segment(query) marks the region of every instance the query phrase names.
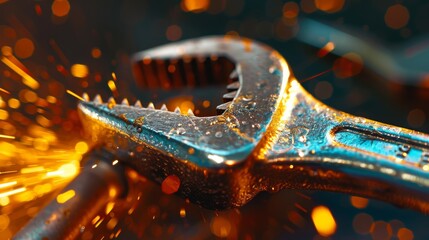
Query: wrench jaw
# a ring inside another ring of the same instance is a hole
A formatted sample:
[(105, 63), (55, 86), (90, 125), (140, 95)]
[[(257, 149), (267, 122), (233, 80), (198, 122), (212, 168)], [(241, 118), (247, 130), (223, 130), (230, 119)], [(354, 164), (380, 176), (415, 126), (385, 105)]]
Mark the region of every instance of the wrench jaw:
[[(167, 177), (171, 175), (177, 175), (181, 181), (179, 191), (180, 195), (208, 209), (224, 209), (243, 205), (257, 193), (256, 189), (252, 190), (248, 189), (253, 178), (248, 173), (248, 167), (245, 161), (237, 163), (226, 161), (222, 162), (223, 159), (246, 159), (248, 150), (225, 151), (225, 155), (220, 151), (213, 150), (213, 146), (220, 143), (211, 140), (218, 140), (217, 138), (201, 136), (198, 132), (190, 132), (197, 126), (203, 126), (218, 118), (204, 118), (192, 117), (192, 121), (186, 116), (166, 111), (142, 109), (136, 109), (126, 106), (116, 106), (110, 109), (108, 104), (99, 104), (92, 102), (80, 102), (79, 111), (85, 131), (89, 134), (95, 144), (102, 144), (105, 149), (114, 155), (122, 155), (118, 159), (126, 165), (137, 171), (142, 175), (160, 184)], [(240, 143), (245, 146), (251, 146), (247, 140), (231, 131), (231, 145)], [(212, 125), (210, 129), (219, 129), (228, 132), (228, 127), (222, 120), (222, 124)], [(195, 138), (199, 139), (198, 145), (194, 145)], [(186, 132), (177, 128), (178, 123)], [(124, 157), (123, 151), (128, 152), (128, 156)], [(213, 160), (219, 166), (213, 167)]]
[(83, 101), (79, 103), (78, 108), (84, 128), (94, 142), (103, 144), (111, 151), (129, 151), (129, 158), (120, 160), (136, 170), (141, 174), (159, 183), (172, 174), (177, 175), (181, 180), (180, 194), (194, 202), (211, 209), (222, 209), (243, 205), (261, 189), (254, 184), (255, 178), (250, 175), (249, 169), (252, 164), (251, 154), (265, 132), (284, 94), (286, 85), (292, 77), (285, 61), (277, 52), (267, 46), (245, 39), (235, 39), (220, 37), (211, 37), (171, 44), (140, 53), (137, 58), (155, 61), (212, 55), (226, 57), (235, 63), (235, 74), (241, 84), (236, 95), (219, 116), (199, 117), (161, 110), (128, 105), (128, 100), (119, 105), (110, 100), (103, 104), (98, 96), (94, 101)]

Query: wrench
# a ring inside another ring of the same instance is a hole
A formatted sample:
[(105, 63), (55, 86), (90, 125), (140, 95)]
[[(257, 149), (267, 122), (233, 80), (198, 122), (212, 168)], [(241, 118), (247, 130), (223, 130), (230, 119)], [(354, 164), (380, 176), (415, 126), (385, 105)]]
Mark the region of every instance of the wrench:
[[(172, 112), (133, 107), (121, 104), (112, 106), (107, 103), (81, 102), (79, 108), (84, 126), (98, 142), (101, 136), (115, 146), (128, 149), (135, 154), (124, 161), (144, 175), (158, 182), (175, 173), (182, 181), (181, 194), (195, 202), (209, 208), (225, 208), (243, 205), (259, 191), (292, 188), (330, 190), (356, 194), (379, 199), (427, 212), (428, 208), (429, 165), (429, 135), (353, 116), (330, 108), (315, 99), (302, 88), (283, 57), (279, 53), (267, 46), (248, 39), (237, 39), (226, 37), (207, 37), (168, 45), (142, 52), (137, 59), (176, 59), (203, 56), (225, 56), (235, 63), (235, 70), (240, 86), (235, 96), (221, 115), (209, 117), (187, 116)], [(138, 146), (145, 146), (142, 152), (134, 151)]]
[[(228, 90), (233, 91), (225, 95), (226, 103), (218, 106), (219, 116), (197, 117), (191, 111), (184, 115), (179, 111), (169, 112), (164, 105), (161, 109), (155, 109), (152, 103), (144, 109), (139, 101), (131, 107), (126, 99), (119, 105), (112, 98), (105, 102), (97, 95), (92, 102), (85, 94), (85, 101), (79, 102), (78, 109), (84, 128), (94, 142), (103, 144), (103, 149), (117, 158), (123, 164), (158, 183), (171, 175), (176, 175), (181, 181), (178, 193), (195, 203), (211, 209), (222, 209), (242, 206), (261, 191), (277, 191), (284, 188), (336, 191), (378, 199), (424, 212), (429, 212), (429, 135), (357, 117), (329, 108), (306, 92), (294, 76), (286, 61), (278, 52), (263, 44), (244, 38), (220, 37), (205, 37), (166, 45), (145, 51), (136, 56), (142, 75), (160, 81), (180, 81), (184, 83), (196, 80), (197, 72), (202, 70), (194, 65), (193, 60), (208, 56), (225, 57), (234, 63), (235, 68), (229, 79)], [(175, 78), (167, 73), (156, 62), (180, 64), (181, 73)], [(26, 229), (41, 227), (33, 220)]]

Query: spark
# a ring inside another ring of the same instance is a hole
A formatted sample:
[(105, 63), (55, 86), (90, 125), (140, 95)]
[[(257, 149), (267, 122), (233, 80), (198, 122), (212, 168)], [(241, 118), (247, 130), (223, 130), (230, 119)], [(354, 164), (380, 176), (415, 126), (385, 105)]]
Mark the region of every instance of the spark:
[(91, 221), (93, 225), (95, 224), (100, 220), (100, 216), (98, 215)]
[(67, 89), (66, 92), (72, 96), (82, 101), (85, 101), (83, 98), (70, 90)]
[(17, 184), (17, 181), (13, 181), (11, 182), (1, 183), (0, 186), (0, 188), (6, 188)]
[(330, 72), (330, 71), (334, 70), (331, 68), (329, 69), (328, 69), (324, 71), (314, 75), (310, 77), (300, 81), (300, 83), (303, 83), (318, 77)]
[(19, 193), (26, 191), (26, 189), (27, 188), (23, 187), (21, 188), (20, 188), (9, 191), (1, 193), (0, 194), (0, 198), (6, 197)]
[(0, 138), (9, 139), (15, 139), (15, 136), (6, 135), (0, 134)]
[(105, 210), (105, 214), (107, 215), (111, 212), (115, 205), (115, 204), (114, 202), (110, 202), (108, 203), (107, 204)]
[(72, 189), (58, 195), (56, 199), (58, 203), (60, 203), (61, 204), (66, 202), (73, 198), (75, 195), (75, 191)]
[(108, 86), (114, 95), (115, 96), (119, 95), (118, 94), (117, 88), (115, 82), (113, 80), (109, 80), (107, 84), (108, 84)]
[(12, 61), (5, 57), (2, 57), (1, 60), (2, 62), (19, 75), (23, 78), (23, 83), (29, 87), (33, 89), (38, 89), (40, 84), (32, 77), (14, 63)]
[(294, 206), (302, 211), (302, 212), (307, 213), (308, 212), (307, 209), (306, 209), (301, 205), (299, 203), (295, 203)]
[(22, 170), (20, 171), (22, 174), (33, 173), (37, 172), (41, 172), (45, 170), (45, 168), (41, 166), (35, 166), (37, 167), (32, 167), (20, 169)]
[(0, 92), (7, 93), (5, 94), (10, 94), (10, 92), (2, 88), (0, 88)]
[(59, 46), (54, 39), (48, 40), (51, 47), (56, 53), (64, 65), (69, 65), (70, 63), (69, 61)]

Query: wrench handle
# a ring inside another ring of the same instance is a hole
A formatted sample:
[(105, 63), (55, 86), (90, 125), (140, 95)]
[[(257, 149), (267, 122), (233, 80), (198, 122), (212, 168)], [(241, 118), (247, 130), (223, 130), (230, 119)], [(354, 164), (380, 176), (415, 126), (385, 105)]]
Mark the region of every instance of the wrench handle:
[[(380, 199), (402, 206), (413, 208), (425, 212), (429, 212), (429, 135), (410, 130), (381, 123), (363, 118), (350, 115), (330, 108), (315, 99), (302, 88), (296, 81), (292, 81), (288, 94), (284, 101), (286, 106), (278, 122), (272, 123), (274, 127), (268, 130), (278, 134), (273, 134), (262, 143), (271, 148), (263, 148), (256, 156), (261, 160), (259, 166), (261, 173), (271, 177), (265, 185), (277, 188), (286, 187), (337, 191)], [(285, 171), (289, 173), (285, 176), (281, 176)]]

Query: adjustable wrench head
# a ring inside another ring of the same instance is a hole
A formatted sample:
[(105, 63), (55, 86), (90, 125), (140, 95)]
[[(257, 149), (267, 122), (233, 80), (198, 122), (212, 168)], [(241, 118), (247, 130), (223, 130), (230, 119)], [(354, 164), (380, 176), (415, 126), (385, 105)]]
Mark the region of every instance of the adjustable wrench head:
[[(231, 77), (240, 83), (233, 100), (217, 108), (224, 112), (216, 116), (201, 117), (158, 109), (141, 107), (138, 102), (135, 106), (130, 106), (127, 101), (117, 105), (112, 99), (105, 103), (98, 97), (92, 101), (80, 101), (78, 108), (84, 128), (95, 142), (102, 143), (113, 151), (129, 151), (129, 158), (121, 160), (143, 175), (157, 182), (161, 182), (169, 175), (177, 175), (182, 182), (178, 192), (193, 201), (209, 208), (221, 209), (243, 204), (259, 191), (250, 186), (253, 179), (248, 170), (254, 157), (253, 154), (265, 133), (277, 110), (288, 83), (293, 77), (287, 64), (279, 53), (267, 46), (244, 38), (214, 37), (207, 37), (165, 45), (139, 53), (135, 59), (165, 61), (195, 58), (209, 56), (226, 57), (236, 65)], [(185, 65), (190, 61), (183, 61)]]

